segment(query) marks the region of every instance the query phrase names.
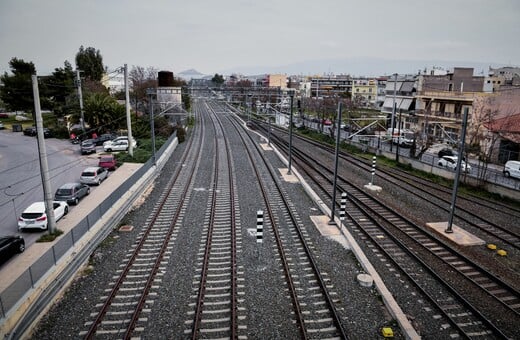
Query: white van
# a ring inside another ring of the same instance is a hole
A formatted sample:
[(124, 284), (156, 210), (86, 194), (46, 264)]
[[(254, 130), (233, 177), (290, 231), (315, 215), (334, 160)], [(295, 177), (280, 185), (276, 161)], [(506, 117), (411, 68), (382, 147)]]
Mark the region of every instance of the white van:
[(511, 160), (506, 162), (504, 168), (503, 173), (505, 177), (510, 177), (519, 178), (520, 180), (520, 161), (515, 161)]

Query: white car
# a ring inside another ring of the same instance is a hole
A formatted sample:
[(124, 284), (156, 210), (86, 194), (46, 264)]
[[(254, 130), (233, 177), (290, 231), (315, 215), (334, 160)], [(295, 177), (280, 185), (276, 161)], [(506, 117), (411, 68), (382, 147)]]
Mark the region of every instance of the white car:
[(520, 178), (520, 161), (517, 161), (511, 160), (506, 162), (504, 168), (503, 173), (505, 177), (511, 177)]
[[(120, 141), (126, 141), (128, 144), (128, 136), (120, 136), (110, 141), (106, 141), (103, 143), (103, 147), (108, 146), (112, 144), (116, 143)], [(137, 144), (136, 140), (132, 137), (132, 147), (135, 148)]]
[[(45, 206), (44, 202), (36, 202), (27, 207), (21, 215), (18, 220), (18, 230), (21, 231), (24, 229), (39, 229), (46, 230), (48, 227), (48, 219), (45, 210)], [(62, 201), (53, 201), (53, 204), (55, 220), (57, 221), (61, 218), (68, 213), (69, 207), (67, 203)]]
[(129, 147), (128, 141), (127, 139), (125, 140), (119, 140), (115, 142), (112, 142), (108, 144), (103, 146), (103, 148), (105, 152), (120, 151), (127, 151)]
[[(458, 157), (456, 156), (444, 156), (439, 159), (438, 164), (440, 166), (445, 167), (452, 170), (456, 170), (457, 163)], [(467, 172), (471, 171), (471, 167), (468, 163), (467, 165), (464, 160), (461, 160), (461, 167), (463, 171)]]

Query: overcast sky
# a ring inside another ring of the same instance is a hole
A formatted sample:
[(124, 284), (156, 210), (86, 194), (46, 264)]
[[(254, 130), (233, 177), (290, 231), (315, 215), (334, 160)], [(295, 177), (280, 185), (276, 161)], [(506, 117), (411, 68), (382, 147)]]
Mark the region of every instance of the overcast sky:
[[(206, 74), (222, 73), (247, 68), (260, 68), (267, 72), (274, 67), (315, 60), (361, 58), (365, 57), (398, 60), (444, 60), (520, 65), (520, 0), (357, 0), (147, 0), (0, 0), (0, 72), (8, 71), (8, 61), (14, 56), (33, 62), (41, 75), (48, 74), (68, 60), (74, 65), (75, 55), (81, 45), (100, 49), (105, 66), (112, 70), (124, 64), (158, 68), (176, 73), (192, 68)], [(353, 70), (332, 70), (324, 63), (322, 72), (349, 73)]]

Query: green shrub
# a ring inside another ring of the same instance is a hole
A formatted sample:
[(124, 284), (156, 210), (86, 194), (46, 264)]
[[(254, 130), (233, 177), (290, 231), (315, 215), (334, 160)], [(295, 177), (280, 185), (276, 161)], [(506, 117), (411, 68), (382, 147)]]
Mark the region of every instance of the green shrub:
[(50, 242), (54, 241), (57, 237), (63, 234), (63, 231), (59, 229), (57, 229), (52, 233), (48, 233), (41, 236), (36, 242)]

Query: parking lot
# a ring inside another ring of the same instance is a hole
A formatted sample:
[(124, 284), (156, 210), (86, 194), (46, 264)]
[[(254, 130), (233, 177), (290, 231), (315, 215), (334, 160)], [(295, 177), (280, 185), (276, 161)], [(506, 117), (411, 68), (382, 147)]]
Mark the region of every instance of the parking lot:
[[(0, 131), (0, 220), (0, 235), (19, 234), (18, 230), (17, 221), (21, 213), (32, 203), (38, 201), (43, 201), (43, 189), (41, 176), (37, 141), (36, 137), (23, 135), (23, 132), (15, 132), (5, 129)], [(78, 181), (82, 170), (89, 166), (97, 166), (99, 154), (81, 155), (80, 146), (69, 141), (52, 138), (46, 138), (45, 143), (51, 186), (51, 191), (53, 195), (57, 188), (66, 183)], [(28, 247), (32, 244), (42, 235), (43, 231), (23, 232), (22, 234)], [(69, 214), (74, 214), (75, 206), (71, 205), (69, 209)], [(96, 190), (95, 186), (91, 188), (92, 192)], [(60, 222), (56, 224), (59, 228)]]

